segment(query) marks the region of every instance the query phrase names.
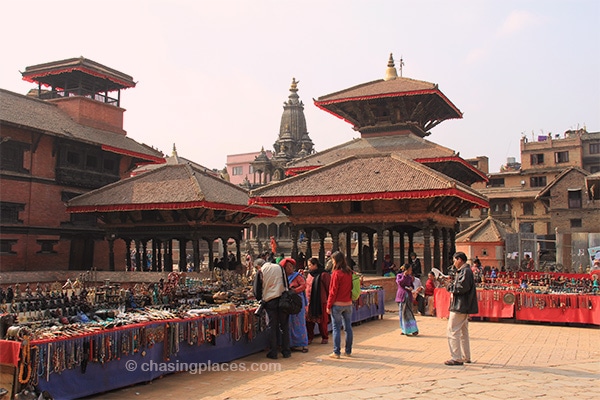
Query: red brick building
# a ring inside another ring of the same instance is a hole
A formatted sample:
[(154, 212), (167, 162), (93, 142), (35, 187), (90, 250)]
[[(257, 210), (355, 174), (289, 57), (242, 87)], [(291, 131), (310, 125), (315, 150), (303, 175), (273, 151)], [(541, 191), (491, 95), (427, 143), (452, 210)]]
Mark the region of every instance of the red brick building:
[(93, 216), (67, 213), (65, 203), (72, 198), (127, 177), (139, 163), (163, 163), (164, 159), (159, 151), (128, 138), (123, 128), (124, 109), (120, 107), (120, 90), (136, 87), (132, 77), (85, 58), (76, 58), (27, 67), (22, 79), (39, 84), (37, 90), (33, 90), (27, 96), (0, 89), (0, 271), (15, 271), (79, 269), (108, 265), (107, 258), (109, 253), (103, 231), (99, 229)]

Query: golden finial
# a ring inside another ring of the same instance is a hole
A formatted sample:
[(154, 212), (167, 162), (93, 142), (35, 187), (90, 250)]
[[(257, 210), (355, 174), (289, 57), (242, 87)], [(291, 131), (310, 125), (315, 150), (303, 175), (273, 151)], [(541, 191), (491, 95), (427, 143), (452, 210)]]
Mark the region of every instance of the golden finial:
[(297, 85), (299, 82), (300, 81), (296, 81), (295, 78), (293, 78), (290, 89), (291, 92), (298, 92)]
[(390, 54), (385, 75), (384, 80), (385, 81), (393, 80), (397, 78), (398, 77), (393, 58), (393, 54), (391, 52)]

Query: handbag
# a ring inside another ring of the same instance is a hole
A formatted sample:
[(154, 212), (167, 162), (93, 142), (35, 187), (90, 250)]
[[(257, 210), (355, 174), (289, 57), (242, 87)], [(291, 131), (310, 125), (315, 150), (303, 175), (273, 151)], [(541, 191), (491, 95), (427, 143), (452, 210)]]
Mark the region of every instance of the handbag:
[(287, 280), (284, 273), (282, 268), (282, 273), (285, 284), (285, 289), (281, 296), (279, 300), (279, 307), (281, 311), (287, 314), (293, 315), (297, 314), (301, 311), (302, 307), (302, 300), (299, 294), (298, 294), (293, 290), (289, 288)]

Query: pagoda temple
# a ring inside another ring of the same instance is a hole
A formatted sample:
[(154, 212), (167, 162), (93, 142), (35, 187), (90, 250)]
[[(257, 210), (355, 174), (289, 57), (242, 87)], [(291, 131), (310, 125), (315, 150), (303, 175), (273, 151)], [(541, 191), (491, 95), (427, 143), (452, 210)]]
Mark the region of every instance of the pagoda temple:
[[(408, 261), (408, 255), (415, 250), (415, 235), (421, 240), (425, 271), (447, 266), (455, 249), (455, 237), (458, 230), (458, 217), (472, 207), (488, 207), (487, 199), (469, 187), (474, 182), (487, 180), (485, 175), (460, 157), (457, 152), (425, 139), (431, 129), (447, 119), (462, 118), (462, 113), (440, 90), (436, 84), (398, 76), (391, 54), (384, 78), (359, 85), (321, 97), (314, 101), (316, 106), (352, 124), (354, 130), (361, 133), (362, 137), (288, 163), (285, 172), (290, 178), (252, 190), (250, 204), (273, 205), (290, 219), (293, 248), (292, 254), (297, 253), (296, 240), (300, 231), (304, 232), (308, 242), (306, 255), (311, 257), (313, 232), (317, 232), (320, 242), (318, 257), (323, 261), (325, 237), (331, 235), (333, 249), (345, 252), (347, 257), (357, 254), (359, 270), (381, 274), (384, 251), (401, 264)], [(396, 247), (400, 254), (394, 257)]]
[[(135, 82), (130, 76), (88, 59), (81, 57), (25, 67), (22, 78), (38, 85), (27, 96), (0, 89), (0, 131), (2, 196), (0, 203), (2, 218), (0, 226), (0, 263), (3, 271), (78, 270), (106, 264), (108, 251), (103, 229), (98, 228), (94, 216), (67, 214), (65, 202), (77, 196), (127, 177), (139, 163), (164, 163), (162, 152), (128, 137), (123, 127), (124, 110), (121, 106), (121, 90), (135, 87)], [(124, 251), (122, 242), (116, 249)]]

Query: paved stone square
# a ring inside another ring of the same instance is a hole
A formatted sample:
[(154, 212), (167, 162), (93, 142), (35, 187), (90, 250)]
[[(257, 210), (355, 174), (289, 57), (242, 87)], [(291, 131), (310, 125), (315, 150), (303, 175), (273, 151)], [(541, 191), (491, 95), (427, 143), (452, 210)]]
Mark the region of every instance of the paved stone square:
[[(282, 399), (340, 400), (385, 398), (394, 399), (530, 399), (534, 398), (555, 399), (600, 399), (600, 329), (596, 327), (575, 327), (505, 322), (470, 322), (470, 331), (473, 363), (462, 366), (446, 366), (442, 363), (450, 357), (446, 337), (446, 321), (431, 317), (417, 316), (420, 334), (416, 337), (407, 337), (400, 334), (397, 312), (386, 312), (384, 318), (354, 326), (355, 343), (352, 358), (329, 359), (333, 344), (322, 345), (318, 339), (311, 345), (308, 353), (294, 353), (289, 359), (268, 360), (263, 351), (234, 362), (247, 364), (275, 362), (279, 372), (204, 372), (198, 375), (182, 372), (166, 376), (149, 383), (129, 387), (89, 398), (90, 399)], [(396, 310), (396, 304), (386, 304), (388, 311)]]

